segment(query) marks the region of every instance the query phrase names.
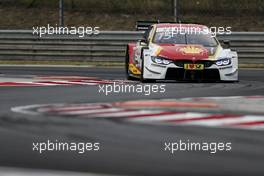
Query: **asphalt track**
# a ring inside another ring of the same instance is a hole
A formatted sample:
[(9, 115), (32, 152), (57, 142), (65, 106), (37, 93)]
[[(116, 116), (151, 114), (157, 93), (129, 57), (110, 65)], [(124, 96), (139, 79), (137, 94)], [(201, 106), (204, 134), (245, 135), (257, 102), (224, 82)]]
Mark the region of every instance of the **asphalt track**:
[[(141, 124), (110, 120), (38, 115), (25, 115), (9, 111), (13, 107), (35, 104), (70, 103), (86, 103), (109, 102), (144, 99), (163, 99), (170, 98), (238, 96), (264, 95), (264, 70), (240, 70), (240, 83), (157, 83), (166, 85), (166, 94), (154, 93), (149, 95), (126, 93), (105, 95), (98, 92), (98, 86), (82, 86), (22, 87), (0, 87), (0, 159), (0, 166), (6, 166), (47, 169), (66, 170), (110, 174), (133, 175), (257, 175), (264, 175), (264, 133), (260, 130), (248, 130), (228, 128), (213, 128), (193, 126), (176, 126)], [(125, 79), (124, 69), (116, 68), (40, 68), (18, 67), (1, 67), (0, 72), (5, 75), (19, 76), (24, 75), (49, 75), (98, 77), (102, 79)], [(32, 142), (44, 141), (48, 140), (75, 141), (100, 142), (100, 151), (81, 154), (74, 152), (47, 152), (40, 154), (32, 150)], [(172, 154), (164, 150), (164, 142), (176, 142), (180, 140), (187, 140), (201, 142), (232, 142), (232, 150), (228, 152), (219, 152), (212, 154), (206, 152), (190, 151), (186, 152), (178, 151)]]

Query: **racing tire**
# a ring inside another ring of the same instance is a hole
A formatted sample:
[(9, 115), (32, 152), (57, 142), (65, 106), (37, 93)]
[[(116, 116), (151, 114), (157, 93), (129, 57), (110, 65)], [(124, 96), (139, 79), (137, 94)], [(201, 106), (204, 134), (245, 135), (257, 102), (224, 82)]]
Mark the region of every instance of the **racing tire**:
[(126, 79), (129, 80), (137, 80), (137, 79), (131, 76), (130, 77), (129, 68), (129, 50), (127, 46), (126, 52), (125, 67), (126, 75)]
[(144, 68), (145, 70), (144, 63), (144, 56), (142, 59), (141, 65), (142, 63), (141, 67), (140, 82), (145, 83), (154, 83), (157, 81), (154, 79), (145, 79), (143, 75), (144, 75)]

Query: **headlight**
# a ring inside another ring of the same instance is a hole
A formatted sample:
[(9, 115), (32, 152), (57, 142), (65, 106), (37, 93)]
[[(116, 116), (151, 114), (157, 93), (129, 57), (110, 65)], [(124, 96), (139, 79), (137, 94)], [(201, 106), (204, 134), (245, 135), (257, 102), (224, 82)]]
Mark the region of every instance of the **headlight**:
[(219, 66), (226, 66), (231, 64), (231, 59), (230, 58), (226, 58), (224, 59), (220, 59), (215, 62), (216, 65)]
[(172, 61), (165, 59), (161, 57), (156, 56), (152, 56), (151, 58), (154, 63), (160, 64), (167, 65), (171, 63), (172, 63)]
[(156, 57), (152, 60), (156, 63), (161, 64), (163, 63), (163, 60), (159, 58)]

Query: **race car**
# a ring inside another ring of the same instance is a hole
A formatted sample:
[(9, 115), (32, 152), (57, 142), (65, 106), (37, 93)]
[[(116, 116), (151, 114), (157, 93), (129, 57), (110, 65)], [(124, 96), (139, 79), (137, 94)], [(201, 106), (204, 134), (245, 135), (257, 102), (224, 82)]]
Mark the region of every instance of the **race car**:
[[(193, 24), (165, 23), (151, 24), (145, 32), (143, 39), (142, 39), (135, 43), (128, 43), (126, 51), (126, 69), (127, 79), (131, 80), (138, 79), (142, 82), (152, 82), (157, 80), (202, 81), (230, 81), (234, 82), (238, 81), (238, 57), (237, 52), (230, 50), (232, 49), (222, 47), (220, 43), (215, 36), (213, 36), (209, 28), (203, 25)], [(230, 41), (224, 41), (224, 45), (228, 45)]]

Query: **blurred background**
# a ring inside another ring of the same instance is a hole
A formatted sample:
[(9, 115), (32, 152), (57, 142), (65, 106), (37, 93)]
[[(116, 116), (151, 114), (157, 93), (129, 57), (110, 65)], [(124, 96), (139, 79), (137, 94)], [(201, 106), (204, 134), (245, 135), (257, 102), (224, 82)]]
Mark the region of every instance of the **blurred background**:
[[(134, 30), (136, 21), (141, 20), (153, 20), (174, 21), (174, 8), (175, 0), (89, 0), (63, 0), (64, 22), (64, 26), (99, 26), (101, 30)], [(177, 10), (178, 18), (184, 22), (201, 23), (210, 26), (231, 26), (233, 31), (263, 31), (264, 26), (264, 22), (263, 18), (264, 14), (264, 0), (181, 0), (177, 0)], [(32, 26), (45, 26), (49, 24), (53, 25), (60, 24), (59, 0), (0, 0), (0, 12), (1, 16), (0, 21), (0, 29), (32, 29)]]

